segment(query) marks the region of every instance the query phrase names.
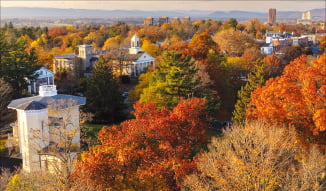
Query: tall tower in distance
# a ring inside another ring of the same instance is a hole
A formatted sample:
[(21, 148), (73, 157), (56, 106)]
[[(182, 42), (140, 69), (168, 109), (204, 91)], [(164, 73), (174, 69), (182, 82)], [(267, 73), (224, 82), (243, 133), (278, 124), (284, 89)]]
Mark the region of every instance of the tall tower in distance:
[(276, 24), (276, 9), (274, 8), (270, 8), (268, 14), (268, 23), (272, 25)]
[(303, 12), (302, 15), (302, 20), (311, 20), (311, 12), (309, 11), (305, 12)]

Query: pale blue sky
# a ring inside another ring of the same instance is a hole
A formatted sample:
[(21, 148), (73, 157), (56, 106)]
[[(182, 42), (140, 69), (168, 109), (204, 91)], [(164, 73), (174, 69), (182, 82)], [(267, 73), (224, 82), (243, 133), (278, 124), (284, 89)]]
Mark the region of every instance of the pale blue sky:
[(193, 10), (202, 10), (215, 11), (220, 10), (224, 11), (231, 10), (257, 11), (262, 12), (267, 12), (268, 8), (275, 8), (279, 11), (305, 11), (310, 10), (316, 8), (325, 8), (325, 2), (323, 1), (299, 0), (301, 1), (263, 1), (265, 0), (257, 1), (244, 1), (246, 0), (238, 1), (231, 1), (233, 0), (225, 1), (139, 1), (135, 0), (131, 1), (114, 1), (108, 0), (96, 1), (80, 1), (76, 0), (72, 1), (66, 1), (54, 0), (50, 1), (40, 0), (36, 1), (12, 0), (0, 0), (2, 7), (42, 7), (63, 8), (86, 9), (94, 9), (115, 10), (119, 9), (126, 10)]

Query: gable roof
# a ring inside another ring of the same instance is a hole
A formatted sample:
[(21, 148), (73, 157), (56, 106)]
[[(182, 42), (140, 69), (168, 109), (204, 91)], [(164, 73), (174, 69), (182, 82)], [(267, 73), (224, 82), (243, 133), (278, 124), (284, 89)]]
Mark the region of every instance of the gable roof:
[(108, 58), (114, 60), (118, 60), (122, 58), (125, 61), (137, 61), (142, 55), (146, 54), (152, 57), (151, 55), (145, 52), (141, 51), (136, 54), (129, 54), (129, 50), (127, 49), (115, 49), (108, 52), (107, 51)]
[(129, 54), (129, 50), (127, 49), (115, 49), (108, 51), (107, 54), (110, 59), (114, 60), (118, 60), (122, 58), (125, 61), (135, 61), (143, 55), (143, 52), (139, 52), (136, 54)]

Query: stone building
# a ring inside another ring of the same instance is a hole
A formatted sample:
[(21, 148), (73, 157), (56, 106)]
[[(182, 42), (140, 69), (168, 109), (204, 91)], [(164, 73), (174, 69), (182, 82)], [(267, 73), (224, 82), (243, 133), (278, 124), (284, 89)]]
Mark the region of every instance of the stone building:
[(171, 24), (179, 24), (180, 22), (180, 18), (178, 17), (172, 17), (171, 20)]
[(78, 54), (73, 53), (56, 56), (54, 57), (53, 66), (53, 72), (56, 73), (63, 70), (68, 70), (77, 72), (82, 74), (86, 76), (89, 76), (91, 72), (93, 66), (98, 58), (98, 54), (92, 52), (92, 46), (90, 45), (79, 45), (78, 48)]
[(12, 101), (7, 107), (17, 111), (17, 124), (13, 129), (13, 135), (7, 139), (12, 141), (11, 145), (16, 148), (21, 155), (23, 163), (22, 169), (26, 172), (36, 172), (42, 170), (48, 170), (52, 172), (56, 169), (61, 168), (63, 164), (71, 166), (76, 159), (76, 155), (79, 150), (80, 146), (79, 110), (79, 106), (83, 105), (87, 102), (84, 97), (73, 96), (69, 95), (57, 94), (56, 86), (54, 85), (39, 86), (39, 95), (37, 96), (18, 99)]
[(191, 18), (189, 16), (187, 17), (183, 17), (182, 19), (182, 23), (190, 23), (191, 22)]
[(160, 26), (164, 24), (165, 23), (169, 23), (169, 17), (165, 16), (161, 16), (163, 17), (159, 17), (158, 20), (158, 25)]
[(154, 25), (154, 18), (152, 17), (147, 17), (145, 18), (144, 19), (144, 25), (147, 26)]
[(268, 14), (268, 23), (272, 25), (276, 24), (276, 9), (274, 8), (270, 8)]

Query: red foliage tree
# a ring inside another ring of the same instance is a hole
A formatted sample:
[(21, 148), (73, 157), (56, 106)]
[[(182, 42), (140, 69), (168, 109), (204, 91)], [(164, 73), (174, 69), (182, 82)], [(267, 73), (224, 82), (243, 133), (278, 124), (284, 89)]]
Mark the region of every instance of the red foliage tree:
[(184, 176), (193, 172), (195, 168), (193, 157), (198, 150), (205, 144), (207, 140), (205, 134), (207, 126), (203, 119), (205, 105), (205, 101), (201, 99), (196, 98), (188, 100), (181, 100), (179, 103), (172, 111), (164, 109), (158, 110), (153, 103), (142, 104), (136, 102), (134, 114), (136, 118), (124, 122), (120, 125), (109, 128), (103, 128), (99, 133), (98, 137), (102, 144), (93, 148), (88, 152), (83, 154), (82, 160), (77, 163), (74, 175), (74, 181), (98, 189), (104, 189), (121, 190), (125, 189), (144, 190), (180, 190), (179, 186)]
[(278, 124), (293, 125), (301, 135), (301, 140), (307, 141), (311, 143), (315, 143), (326, 146), (326, 122), (325, 118), (326, 112), (325, 106), (326, 100), (326, 54), (324, 54), (311, 64), (307, 62), (306, 56), (302, 56), (292, 62), (287, 66), (285, 68), (282, 76), (269, 80), (264, 87), (259, 88), (251, 94), (251, 100), (247, 112), (247, 117), (250, 119), (260, 119), (272, 124)]

